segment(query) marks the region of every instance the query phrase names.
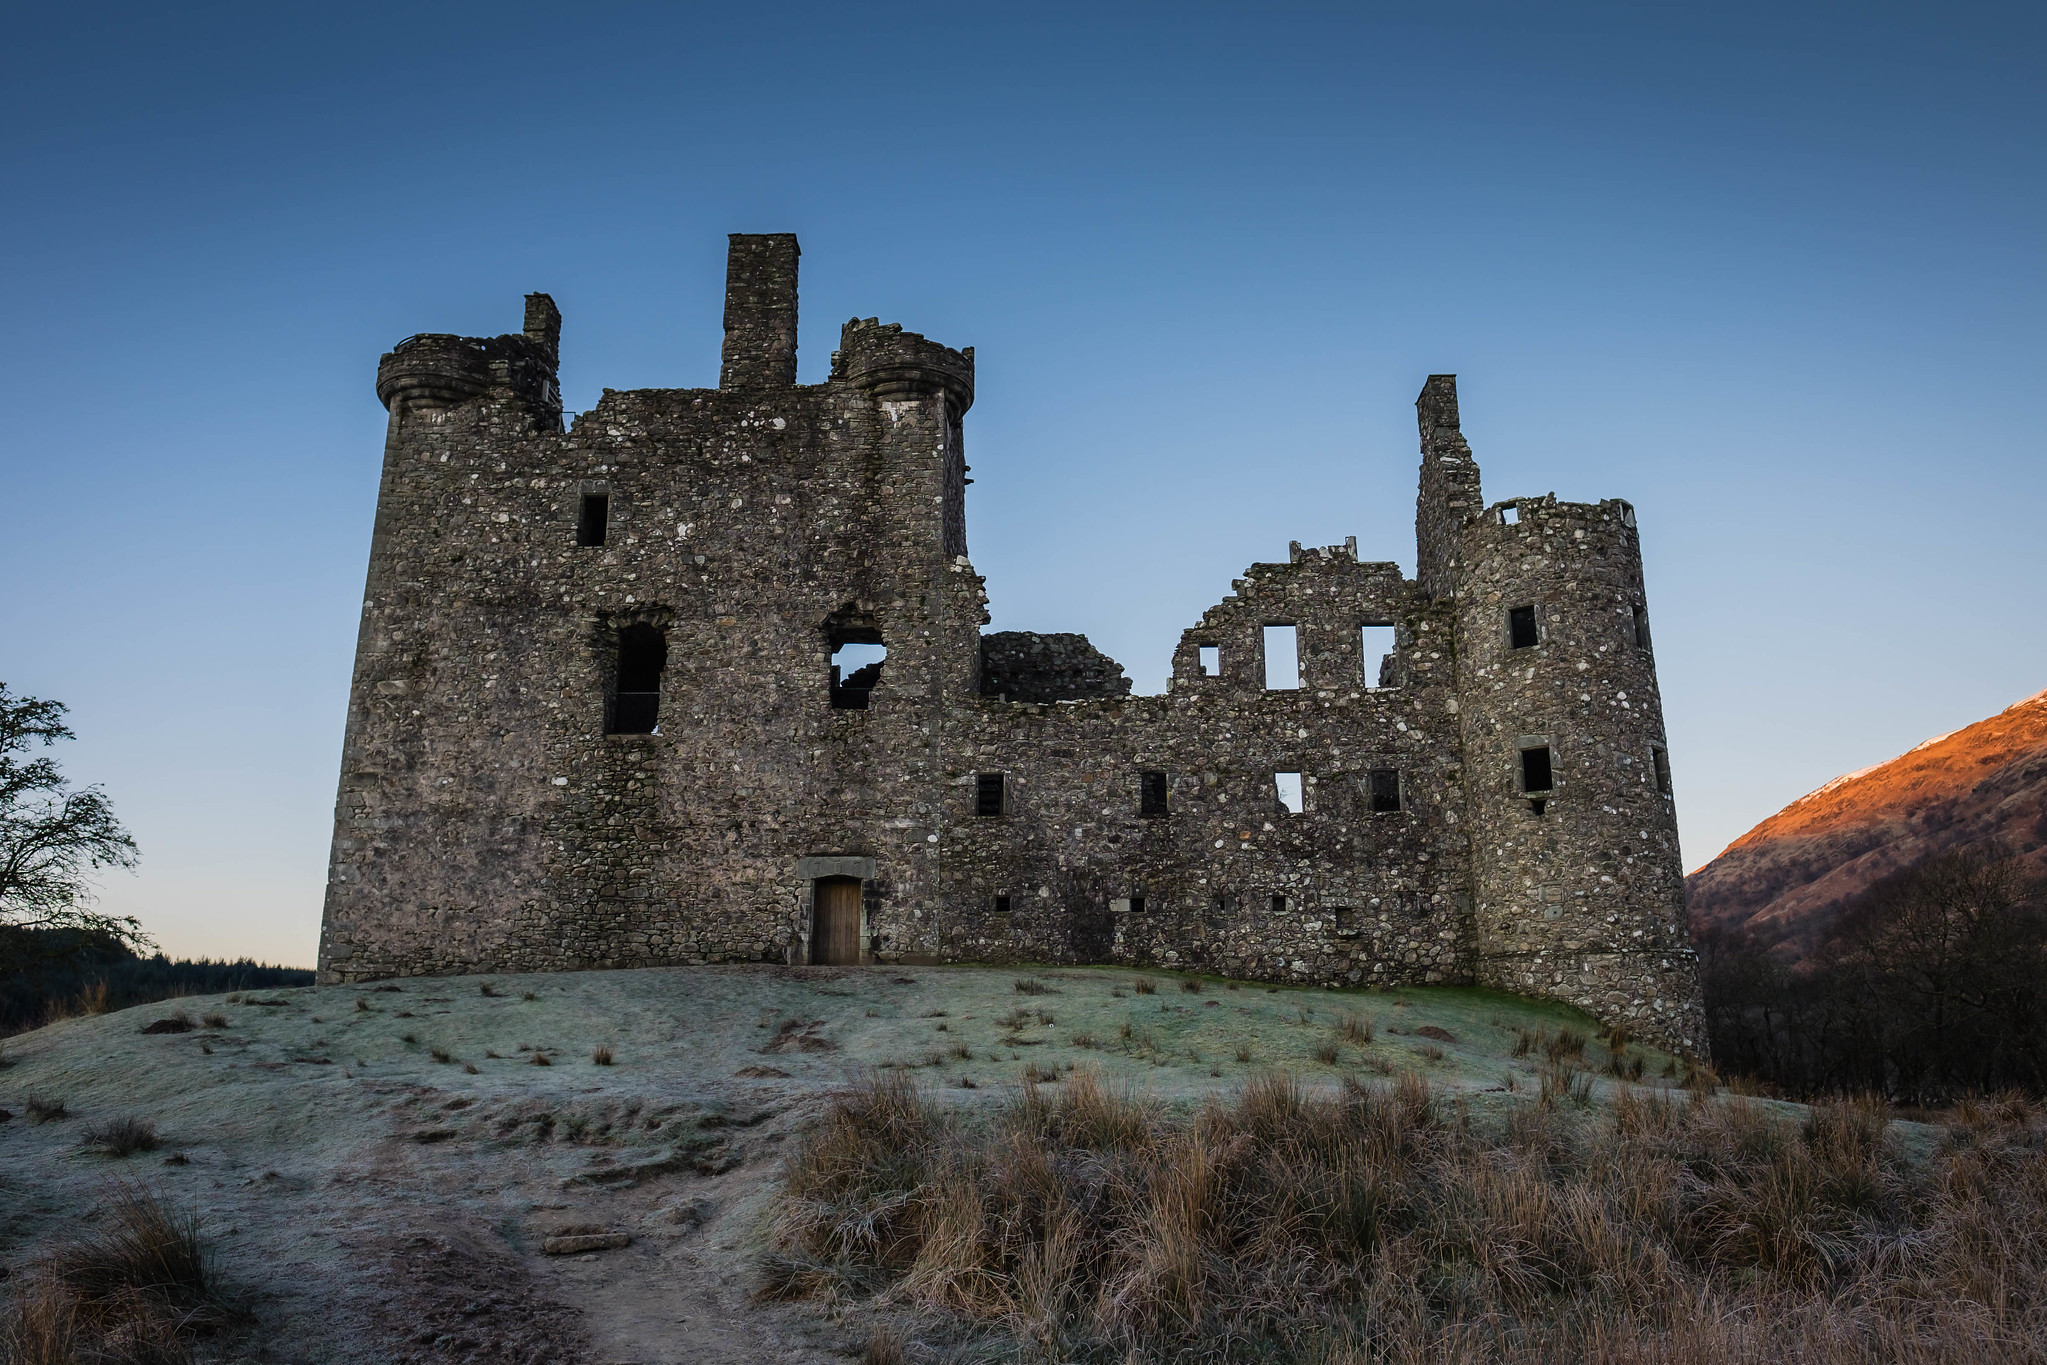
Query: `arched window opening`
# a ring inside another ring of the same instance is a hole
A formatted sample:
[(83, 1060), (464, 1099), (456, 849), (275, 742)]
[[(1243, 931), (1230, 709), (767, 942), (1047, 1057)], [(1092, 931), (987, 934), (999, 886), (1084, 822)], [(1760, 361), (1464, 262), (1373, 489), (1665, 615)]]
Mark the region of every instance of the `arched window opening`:
[(622, 628), (619, 633), (616, 679), (608, 733), (645, 734), (655, 733), (658, 724), (661, 676), (665, 668), (667, 651), (664, 632), (652, 625), (634, 624)]

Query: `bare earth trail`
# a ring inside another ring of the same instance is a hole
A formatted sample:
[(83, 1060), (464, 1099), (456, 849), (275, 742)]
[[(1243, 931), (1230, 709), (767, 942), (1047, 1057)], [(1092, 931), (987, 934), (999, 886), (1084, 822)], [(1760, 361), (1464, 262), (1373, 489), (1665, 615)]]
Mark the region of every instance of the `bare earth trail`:
[[(189, 999), (56, 1024), (6, 1041), (0, 1094), (0, 1269), (17, 1270), (53, 1241), (88, 1226), (112, 1181), (142, 1178), (199, 1215), (222, 1277), (258, 1325), (208, 1348), (208, 1359), (278, 1362), (827, 1362), (858, 1354), (867, 1328), (815, 1305), (760, 1304), (751, 1297), (781, 1158), (844, 1081), (876, 1065), (907, 1065), (932, 1091), (961, 1104), (1004, 1103), (1028, 1066), (1045, 1075), (1083, 1067), (1186, 1101), (1279, 1068), (1312, 1083), (1413, 1067), (1449, 1091), (1533, 1090), (1533, 1059), (1511, 1059), (1518, 1029), (1591, 1028), (1575, 1010), (1486, 992), (1432, 987), (1380, 993), (1271, 988), (1151, 974), (1157, 993), (1138, 993), (1131, 970), (1070, 969), (702, 967), (430, 979)], [(86, 1127), (128, 1115), (156, 1123), (162, 1148), (117, 1160), (83, 1148)], [(1346, 1013), (1374, 1020), (1376, 1040), (1319, 1061)], [(628, 1244), (549, 1256), (549, 1237), (625, 1232)], [(30, 1123), (29, 1099), (63, 1103), (67, 1117)], [(144, 1026), (183, 1012), (193, 1031), (144, 1034)], [(1018, 980), (1042, 981), (1047, 994), (1019, 993)], [(1652, 1078), (1667, 1059), (1644, 1054)]]

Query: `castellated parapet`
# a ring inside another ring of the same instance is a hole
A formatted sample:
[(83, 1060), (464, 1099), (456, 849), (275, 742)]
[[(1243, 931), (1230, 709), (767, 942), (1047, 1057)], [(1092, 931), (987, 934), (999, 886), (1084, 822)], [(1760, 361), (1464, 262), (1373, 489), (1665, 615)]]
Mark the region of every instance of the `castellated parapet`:
[[(1524, 498), (1488, 507), (1458, 417), (1454, 376), (1430, 376), (1418, 402), (1422, 452), (1415, 580), (1346, 546), (1291, 548), (1286, 563), (1254, 564), (1181, 640), (1166, 693), (1132, 697), (1121, 669), (1079, 635), (984, 634), (986, 594), (966, 552), (964, 416), (973, 401), (974, 356), (871, 319), (848, 322), (825, 384), (795, 384), (797, 241), (791, 235), (732, 237), (720, 388), (611, 392), (564, 431), (556, 378), (560, 317), (546, 295), (531, 295), (520, 335), (411, 337), (382, 359), (376, 387), (390, 420), (347, 729), (320, 959), (322, 979), (738, 961), (792, 963), (1113, 962), (1317, 985), (1479, 983), (1569, 1002), (1643, 1037), (1697, 1052), (1705, 1047), (1634, 514), (1626, 503)], [(1269, 687), (1264, 647), (1276, 628), (1297, 644), (1299, 685)]]

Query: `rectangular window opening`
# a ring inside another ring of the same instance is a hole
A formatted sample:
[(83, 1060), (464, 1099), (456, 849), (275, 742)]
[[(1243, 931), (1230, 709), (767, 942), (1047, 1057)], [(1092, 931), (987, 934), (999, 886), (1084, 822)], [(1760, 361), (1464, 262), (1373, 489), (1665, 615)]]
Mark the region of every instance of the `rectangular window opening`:
[(1402, 809), (1400, 775), (1397, 769), (1376, 769), (1369, 772), (1369, 786), (1370, 808), (1373, 813), (1396, 813)]
[(1274, 777), (1274, 787), (1278, 802), (1291, 814), (1300, 815), (1304, 809), (1302, 774), (1296, 772), (1275, 772)]
[(1132, 914), (1144, 914), (1146, 903), (1145, 896), (1135, 895), (1129, 898), (1129, 909)]
[(1140, 774), (1140, 814), (1145, 817), (1164, 817), (1168, 812), (1168, 789), (1167, 774), (1163, 772), (1149, 771)]
[(1270, 896), (1270, 909), (1272, 914), (1286, 914), (1290, 908), (1290, 901), (1288, 896), (1283, 893), (1275, 893)]
[(1367, 688), (1395, 686), (1392, 674), (1396, 641), (1394, 627), (1389, 624), (1366, 624), (1361, 627), (1361, 652), (1363, 681)]
[(1001, 915), (1007, 915), (1011, 913), (1011, 897), (1006, 894), (999, 894), (994, 897), (994, 913)]
[(657, 734), (661, 680), (668, 655), (664, 632), (653, 625), (639, 623), (626, 625), (619, 630), (613, 691), (607, 732), (617, 734)]
[(1552, 788), (1552, 755), (1549, 746), (1523, 748), (1520, 753), (1522, 789), (1525, 794), (1548, 794)]
[(1651, 649), (1649, 626), (1645, 605), (1637, 603), (1631, 606), (1634, 641), (1637, 647), (1646, 650)]
[(1211, 677), (1221, 677), (1220, 646), (1204, 645), (1199, 647), (1199, 668), (1202, 676)]
[(577, 530), (577, 545), (585, 547), (600, 547), (605, 544), (608, 524), (608, 492), (586, 492), (581, 496)]
[(1293, 625), (1267, 625), (1263, 630), (1265, 669), (1265, 686), (1267, 690), (1296, 690), (1301, 686), (1298, 645), (1298, 628)]
[(1536, 646), (1540, 641), (1537, 612), (1534, 604), (1510, 608), (1508, 615), (1509, 646), (1516, 650)]
[(1333, 907), (1334, 924), (1337, 935), (1347, 937), (1356, 936), (1359, 931), (1359, 912), (1354, 907)]
[(1652, 761), (1657, 791), (1666, 796), (1672, 794), (1672, 782), (1667, 750), (1660, 746), (1652, 746)]
[(1005, 798), (1005, 773), (978, 773), (976, 777), (976, 816), (980, 818), (1000, 817), (1004, 814)]
[(1510, 503), (1503, 506), (1500, 510), (1500, 520), (1503, 525), (1517, 525), (1520, 520), (1520, 510), (1517, 504)]

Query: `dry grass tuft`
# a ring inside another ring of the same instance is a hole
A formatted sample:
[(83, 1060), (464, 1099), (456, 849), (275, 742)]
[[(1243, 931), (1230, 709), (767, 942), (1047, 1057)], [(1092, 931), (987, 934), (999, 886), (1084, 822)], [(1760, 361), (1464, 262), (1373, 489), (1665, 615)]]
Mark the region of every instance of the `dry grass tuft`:
[(24, 1110), (30, 1121), (37, 1124), (60, 1120), (68, 1117), (68, 1112), (64, 1101), (50, 1099), (46, 1097), (28, 1096), (24, 1098)]
[(1313, 1053), (1315, 1060), (1325, 1065), (1336, 1065), (1340, 1058), (1340, 1049), (1334, 1041), (1325, 1041), (1317, 1046)]
[(553, 1063), (546, 1053), (536, 1050), (531, 1053), (528, 1059), (529, 1064), (536, 1066), (551, 1066)]
[(437, 1063), (446, 1064), (452, 1062), (454, 1059), (451, 1053), (441, 1046), (435, 1045), (429, 1049), (429, 1057)]
[(218, 1030), (227, 1028), (229, 1022), (225, 1016), (217, 1012), (209, 1012), (202, 1016), (202, 1023), (205, 1028)]
[(1180, 987), (1183, 992), (1194, 993), (1202, 993), (1203, 985), (1199, 978), (1191, 977), (1181, 978)]
[(1375, 1032), (1374, 1021), (1369, 1017), (1361, 1017), (1354, 1014), (1346, 1014), (1338, 1024), (1336, 1029), (1339, 1039), (1358, 1046), (1368, 1045), (1374, 1040)]
[(207, 1260), (198, 1236), (196, 1214), (171, 1212), (146, 1186), (117, 1186), (102, 1229), (61, 1246), (13, 1282), (12, 1308), (0, 1330), (0, 1360), (21, 1365), (188, 1365), (191, 1339), (224, 1323)]
[(591, 1060), (595, 1065), (608, 1067), (614, 1065), (614, 1053), (610, 1047), (600, 1045), (594, 1049), (591, 1055)]
[(1012, 984), (1016, 993), (1035, 996), (1057, 993), (1052, 986), (1038, 978), (1017, 978)]
[(85, 1147), (113, 1157), (124, 1158), (139, 1152), (155, 1151), (160, 1144), (154, 1123), (130, 1116), (107, 1121), (87, 1129), (81, 1141)]
[(480, 995), (484, 997), (499, 997), (499, 993), (490, 982), (481, 982), (478, 987)]
[(1014, 1339), (1034, 1359), (1335, 1365), (1433, 1360), (1688, 1365), (1712, 1362), (2047, 1361), (2047, 1117), (2025, 1100), (2003, 1097), (1958, 1108), (1940, 1150), (1916, 1165), (1904, 1157), (1876, 1103), (1821, 1104), (1799, 1123), (1746, 1100), (1616, 1087), (1610, 1110), (1579, 1109), (1571, 1091), (1592, 1081), (1568, 1049), (1542, 1047), (1557, 1094), (1486, 1120), (1437, 1100), (1419, 1075), (1313, 1094), (1284, 1078), (1261, 1078), (1187, 1113), (1074, 1073), (1060, 1087), (1026, 1084), (1002, 1112), (937, 1110), (904, 1075), (874, 1077), (845, 1093), (791, 1161), (766, 1276), (772, 1293), (832, 1298), (879, 1293)]
[(1157, 984), (1154, 979), (1142, 976), (1133, 979), (1131, 988), (1137, 995), (1151, 995), (1157, 992)]

